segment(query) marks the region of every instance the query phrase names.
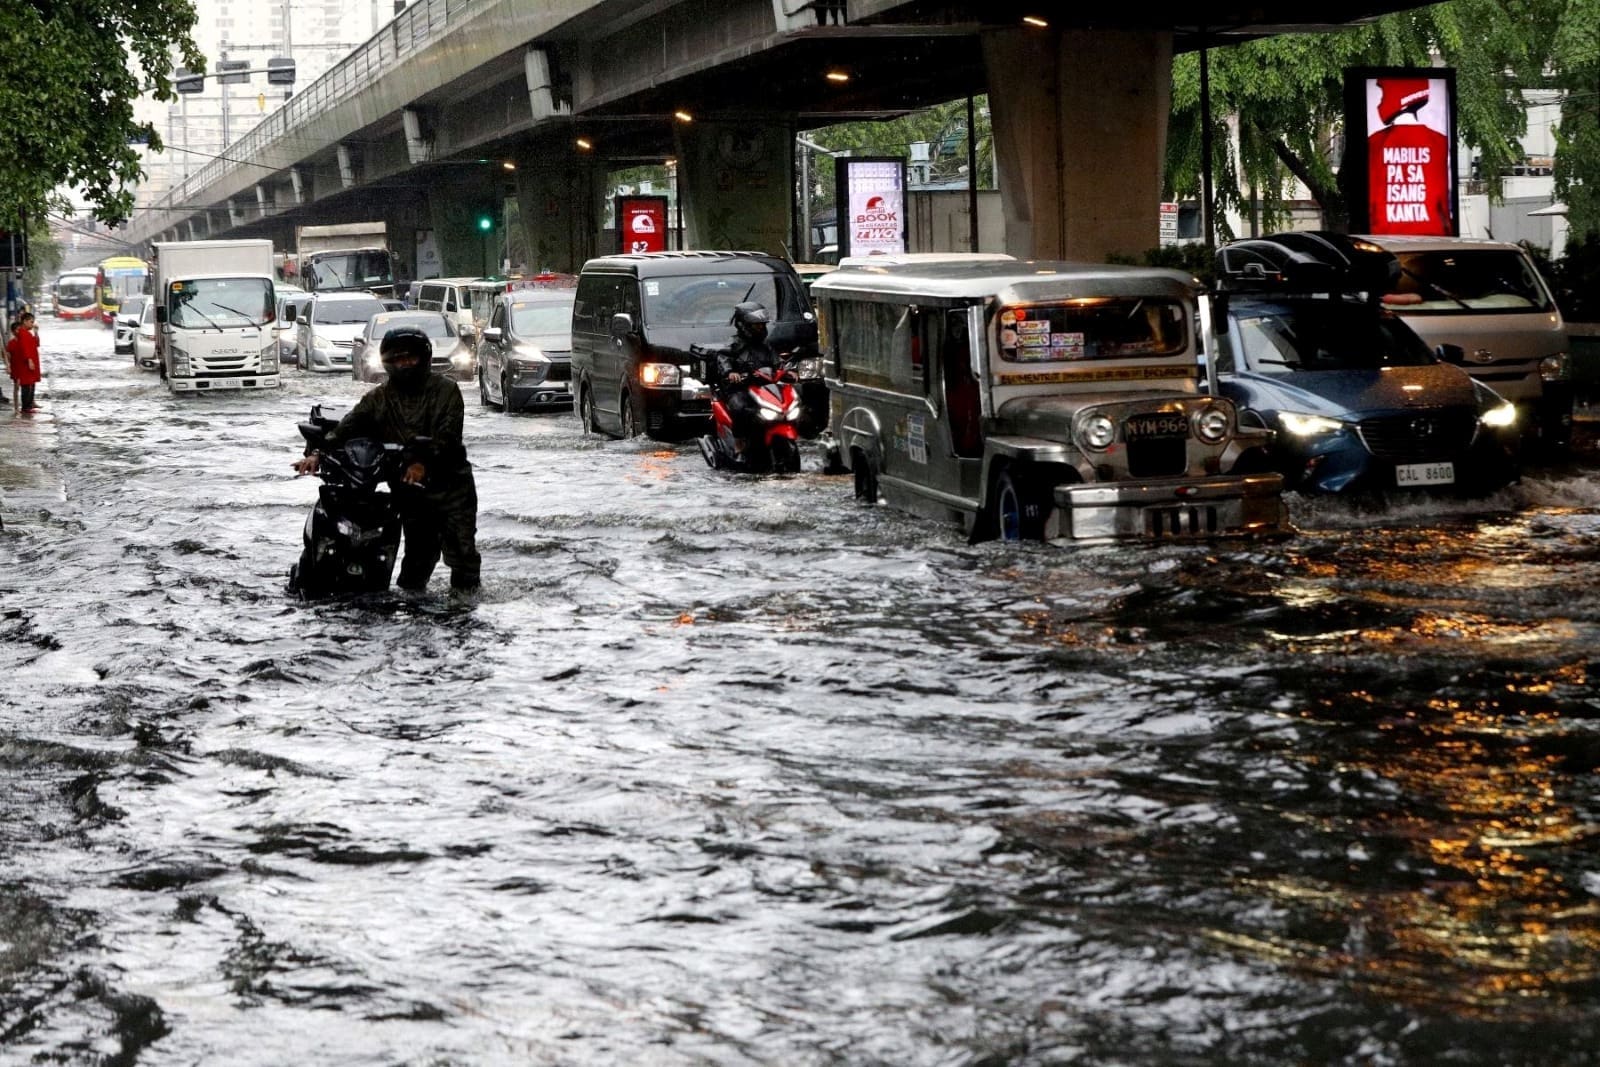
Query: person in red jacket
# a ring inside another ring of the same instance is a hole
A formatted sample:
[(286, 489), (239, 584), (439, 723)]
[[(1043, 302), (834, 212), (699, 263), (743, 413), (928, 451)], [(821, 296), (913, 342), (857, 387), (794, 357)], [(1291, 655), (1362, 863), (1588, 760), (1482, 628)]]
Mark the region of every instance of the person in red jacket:
[(13, 334), (6, 346), (9, 374), (19, 392), (20, 405), (23, 411), (35, 411), (37, 407), (34, 401), (35, 387), (40, 380), (39, 342), (32, 312), (23, 312), (13, 326)]

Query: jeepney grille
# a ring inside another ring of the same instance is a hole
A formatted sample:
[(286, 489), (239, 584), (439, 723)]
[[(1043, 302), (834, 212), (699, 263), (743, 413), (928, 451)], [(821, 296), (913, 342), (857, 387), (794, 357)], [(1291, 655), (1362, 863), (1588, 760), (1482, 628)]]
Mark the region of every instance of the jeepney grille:
[(1176, 506), (1149, 508), (1144, 511), (1146, 536), (1155, 539), (1217, 534), (1221, 528), (1216, 507), (1204, 505), (1180, 505)]
[(1358, 423), (1357, 429), (1363, 443), (1370, 453), (1378, 458), (1403, 463), (1443, 460), (1459, 454), (1470, 444), (1476, 428), (1476, 415), (1468, 411), (1425, 411), (1369, 418)]
[(1128, 475), (1135, 478), (1170, 476), (1180, 476), (1187, 473), (1188, 465), (1187, 449), (1188, 437), (1172, 437), (1127, 442)]

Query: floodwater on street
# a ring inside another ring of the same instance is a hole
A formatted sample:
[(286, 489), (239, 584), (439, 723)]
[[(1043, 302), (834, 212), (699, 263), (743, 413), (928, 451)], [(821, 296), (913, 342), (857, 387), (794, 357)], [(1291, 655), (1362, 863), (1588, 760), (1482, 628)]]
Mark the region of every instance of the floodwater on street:
[(752, 480), (710, 471), (693, 447), (585, 438), (572, 414), (506, 416), (467, 396), (467, 438), (480, 492), (481, 596), (452, 600), (442, 567), (428, 593), (300, 603), (283, 588), (317, 484), (292, 475), (297, 422), (317, 400), (348, 407), (366, 387), (287, 368), (281, 392), (177, 398), (112, 348), (108, 330), (44, 320), (39, 414), (0, 416), (0, 1061), (101, 1064), (1482, 1064), (1595, 1062), (1600, 1040), (1600, 471), (1594, 452), (1477, 502), (1415, 500), (1379, 508), (1291, 498), (1299, 535), (1276, 544), (1154, 548), (969, 545), (956, 529), (852, 502), (849, 481), (818, 473)]

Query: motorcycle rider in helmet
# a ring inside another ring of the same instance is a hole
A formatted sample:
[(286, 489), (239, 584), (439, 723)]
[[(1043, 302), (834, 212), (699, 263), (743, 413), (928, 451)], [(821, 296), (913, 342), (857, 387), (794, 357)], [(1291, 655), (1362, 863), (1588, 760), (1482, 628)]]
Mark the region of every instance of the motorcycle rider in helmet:
[[(463, 441), (464, 404), (457, 384), (432, 372), (432, 342), (419, 326), (401, 326), (388, 330), (380, 343), (380, 355), (388, 379), (370, 390), (324, 439), (329, 447), (360, 436), (403, 446), (406, 463), (401, 481), (414, 488), (395, 494), (401, 513), (405, 548), (396, 585), (405, 590), (424, 589), (441, 555), (451, 571), (451, 588), (467, 592), (479, 586), (481, 561), (475, 545), (477, 501), (474, 479)], [(298, 474), (315, 474), (320, 454), (313, 451), (292, 465)]]
[(769, 321), (768, 311), (759, 302), (749, 301), (736, 304), (731, 320), (736, 336), (733, 344), (719, 351), (717, 357), (718, 387), (719, 395), (730, 415), (739, 450), (743, 450), (744, 440), (759, 428), (758, 406), (742, 382), (746, 376), (763, 368), (776, 368), (783, 362), (767, 340)]

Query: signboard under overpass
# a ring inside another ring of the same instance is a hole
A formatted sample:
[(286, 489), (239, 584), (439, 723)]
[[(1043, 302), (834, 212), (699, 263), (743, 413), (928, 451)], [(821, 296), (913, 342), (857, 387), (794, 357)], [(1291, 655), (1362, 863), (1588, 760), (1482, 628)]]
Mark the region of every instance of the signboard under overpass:
[(1455, 71), (1445, 68), (1347, 68), (1345, 72), (1345, 125), (1348, 141), (1341, 172), (1353, 233), (1458, 236), (1460, 228), (1456, 155)]
[(838, 251), (840, 257), (907, 252), (906, 197), (906, 160), (902, 157), (840, 157), (835, 159), (836, 177), (836, 202), (844, 211), (838, 226)]

